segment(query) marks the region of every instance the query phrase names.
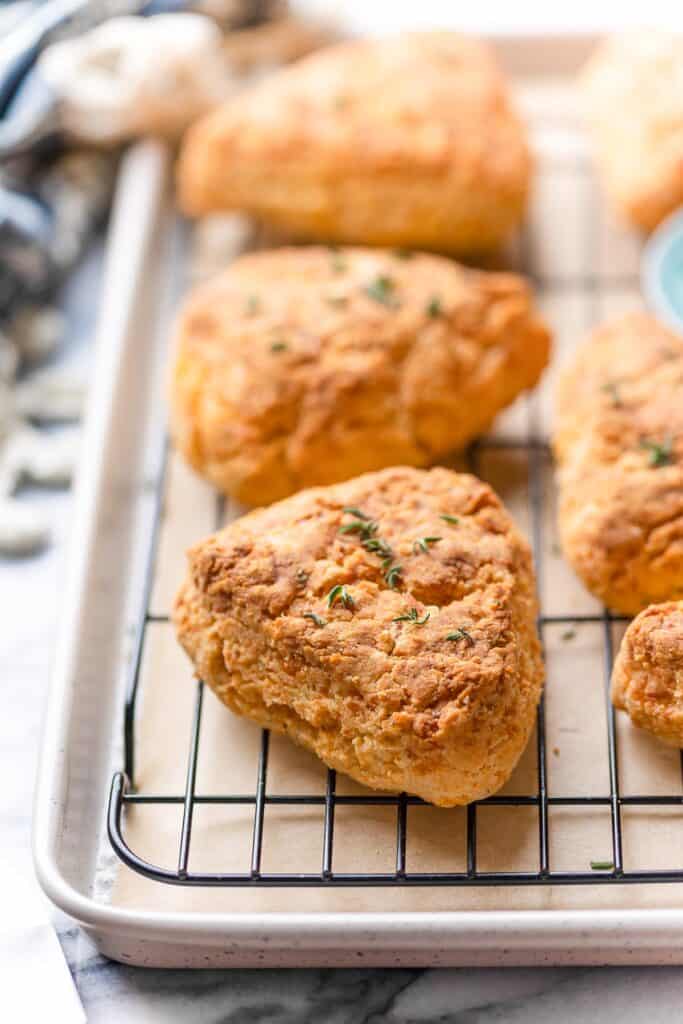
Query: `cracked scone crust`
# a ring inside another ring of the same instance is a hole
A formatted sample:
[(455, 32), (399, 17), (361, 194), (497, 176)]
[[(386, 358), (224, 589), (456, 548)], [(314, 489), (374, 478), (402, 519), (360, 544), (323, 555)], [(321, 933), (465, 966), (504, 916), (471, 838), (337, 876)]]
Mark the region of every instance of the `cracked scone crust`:
[(597, 161), (608, 193), (614, 204), (634, 225), (650, 231), (667, 215), (683, 203), (683, 36), (663, 31), (649, 30), (612, 38), (601, 45), (584, 70), (581, 80), (586, 116), (593, 135)]
[(524, 127), (512, 108), (506, 83), (489, 48), (475, 40), (449, 33), (427, 33), (376, 41), (351, 41), (327, 48), (270, 77), (197, 123), (188, 134), (181, 153), (178, 178), (180, 203), (192, 216), (219, 210), (245, 210), (299, 237), (369, 245), (398, 245), (457, 252), (497, 248), (517, 226), (524, 215), (531, 172), (531, 159)]
[(335, 483), (360, 473), (398, 464), (426, 465), (478, 435), (521, 391), (535, 385), (548, 359), (549, 333), (533, 308), (530, 292), (521, 277), (468, 270), (440, 256), (306, 246), (245, 255), (191, 296), (180, 316), (172, 393), (171, 427), (175, 443), (190, 463), (220, 489), (248, 504), (268, 503), (309, 485)]
[[(364, 475), (344, 484), (312, 489), (239, 519), (189, 552), (189, 575), (176, 600), (174, 618), (177, 633), (198, 674), (233, 711), (284, 734), (317, 754), (326, 764), (372, 788), (413, 793), (439, 806), (461, 805), (497, 791), (508, 778), (529, 739), (542, 686), (543, 671), (536, 626), (535, 583), (530, 550), (492, 489), (474, 477), (439, 468), (428, 471), (401, 467)], [(352, 523), (376, 523), (369, 535), (389, 545), (391, 565), (402, 567), (391, 588), (380, 555), (362, 545), (363, 534), (342, 529)], [(330, 608), (329, 592), (345, 586)]]
[(673, 601), (649, 607), (637, 616), (626, 631), (615, 663), (612, 681), (612, 699), (615, 707), (626, 711), (635, 725), (650, 732), (665, 742), (683, 748), (683, 601)]
[(632, 313), (601, 327), (586, 340), (561, 376), (558, 391), (554, 446), (558, 464), (560, 534), (564, 554), (592, 593), (615, 610), (632, 616), (649, 604), (683, 594), (683, 340), (646, 314)]

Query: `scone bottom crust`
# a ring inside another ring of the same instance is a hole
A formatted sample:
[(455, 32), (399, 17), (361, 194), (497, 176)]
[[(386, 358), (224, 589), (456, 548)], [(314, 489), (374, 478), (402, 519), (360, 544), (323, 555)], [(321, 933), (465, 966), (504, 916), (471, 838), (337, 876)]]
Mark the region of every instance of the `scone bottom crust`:
[(362, 476), (344, 484), (302, 492), (271, 507), (250, 512), (189, 552), (189, 575), (177, 598), (173, 615), (178, 635), (198, 674), (232, 710), (289, 736), (334, 768), (373, 788), (413, 793), (443, 807), (467, 803), (496, 791), (507, 780), (528, 740), (541, 690), (543, 671), (536, 626), (537, 604), (530, 550), (492, 489), (475, 478), (443, 469), (396, 468)]

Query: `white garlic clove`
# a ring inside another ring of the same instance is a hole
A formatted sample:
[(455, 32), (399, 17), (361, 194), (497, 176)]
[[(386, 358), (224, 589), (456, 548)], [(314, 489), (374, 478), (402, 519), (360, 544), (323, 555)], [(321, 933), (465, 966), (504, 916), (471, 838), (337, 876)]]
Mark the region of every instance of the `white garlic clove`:
[(60, 111), (66, 130), (88, 141), (111, 143), (146, 134), (175, 137), (195, 118), (222, 100), (231, 90), (234, 84), (223, 49), (221, 32), (210, 19), (194, 13), (162, 14), (149, 19), (134, 17), (113, 18), (85, 34), (50, 45), (38, 60), (39, 71), (60, 100)]

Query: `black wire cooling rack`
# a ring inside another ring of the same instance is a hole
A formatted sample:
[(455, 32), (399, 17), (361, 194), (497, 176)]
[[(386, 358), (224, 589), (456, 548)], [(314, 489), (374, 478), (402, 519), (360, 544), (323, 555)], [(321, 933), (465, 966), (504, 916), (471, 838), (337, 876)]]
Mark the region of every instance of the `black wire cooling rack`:
[[(569, 628), (586, 622), (601, 626), (603, 641), (603, 677), (606, 712), (609, 791), (599, 795), (573, 795), (553, 796), (548, 795), (545, 700), (539, 705), (536, 738), (537, 788), (524, 795), (496, 795), (468, 806), (466, 823), (466, 868), (461, 871), (413, 871), (407, 869), (408, 808), (424, 803), (416, 796), (379, 794), (343, 795), (337, 792), (335, 771), (327, 770), (325, 793), (315, 795), (294, 792), (283, 795), (268, 792), (269, 732), (263, 729), (254, 792), (205, 795), (195, 791), (200, 744), (204, 687), (200, 681), (197, 686), (184, 792), (170, 795), (135, 791), (135, 725), (137, 700), (147, 625), (154, 622), (168, 622), (168, 616), (149, 613), (162, 509), (167, 452), (165, 445), (160, 460), (158, 485), (142, 600), (142, 613), (138, 623), (125, 716), (125, 769), (113, 776), (108, 811), (108, 833), (115, 852), (128, 867), (156, 881), (185, 886), (305, 887), (316, 886), (529, 886), (683, 882), (683, 862), (676, 870), (625, 870), (621, 811), (627, 807), (678, 807), (683, 811), (683, 793), (626, 795), (620, 794), (617, 733), (608, 689), (613, 660), (612, 624), (625, 620), (604, 610), (594, 615), (541, 615), (537, 623), (542, 643), (546, 626), (558, 624)], [(194, 812), (199, 805), (246, 806), (254, 809), (250, 862), (243, 872), (194, 872), (189, 867)], [(338, 872), (333, 869), (336, 809), (342, 807), (395, 807), (395, 870), (379, 872)], [(538, 871), (479, 871), (477, 860), (477, 809), (489, 806), (536, 809), (538, 817)], [(319, 872), (272, 872), (262, 870), (264, 846), (264, 820), (268, 806), (316, 805), (323, 808), (322, 855)], [(557, 807), (608, 808), (611, 825), (611, 859), (581, 871), (552, 871), (550, 848), (549, 809)], [(138, 808), (153, 805), (183, 806), (176, 870), (156, 866), (142, 859), (127, 845), (124, 829), (125, 809), (134, 805)], [(531, 537), (538, 579), (543, 579), (543, 469), (551, 455), (535, 429), (535, 402), (533, 397), (527, 401), (530, 412), (528, 439), (520, 442), (486, 437), (472, 445), (467, 454), (468, 470), (477, 474), (481, 457), (493, 449), (515, 449), (525, 452), (528, 460)], [(589, 300), (596, 298), (592, 319), (597, 319), (598, 280), (589, 274), (574, 282)], [(587, 266), (591, 265), (597, 207), (586, 217)], [(542, 291), (545, 283), (533, 270), (533, 261), (527, 257), (522, 267)], [(216, 498), (216, 524), (224, 522), (224, 503)], [(588, 166), (580, 160), (574, 169), (588, 180)], [(552, 287), (562, 287), (573, 282), (554, 279)], [(633, 279), (612, 283), (634, 285)]]

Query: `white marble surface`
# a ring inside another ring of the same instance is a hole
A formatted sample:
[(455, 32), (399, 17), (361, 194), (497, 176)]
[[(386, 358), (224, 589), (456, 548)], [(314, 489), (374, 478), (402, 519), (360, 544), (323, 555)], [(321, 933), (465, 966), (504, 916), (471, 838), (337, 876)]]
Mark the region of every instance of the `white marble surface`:
[[(683, 1002), (683, 968), (579, 969), (379, 970), (229, 971), (185, 972), (125, 967), (101, 959), (77, 925), (54, 912), (55, 925), (89, 1019), (94, 1024), (157, 1024), (239, 1024), (253, 1021), (271, 1024), (416, 1024), (420, 1022), (543, 1024), (548, 1021), (578, 1024), (633, 1024), (669, 1022), (680, 1019)], [(34, 559), (0, 562), (0, 603), (3, 627), (0, 631), (0, 659), (4, 701), (0, 725), (0, 824), (4, 858), (26, 871), (30, 862), (30, 812), (42, 712), (48, 683), (50, 659), (57, 624), (65, 539), (68, 532), (70, 501), (69, 493), (33, 492), (24, 499), (47, 504), (54, 519), (56, 544)], [(71, 286), (65, 299), (72, 319), (75, 350), (88, 339), (92, 325), (91, 303), (98, 261), (93, 262)]]

